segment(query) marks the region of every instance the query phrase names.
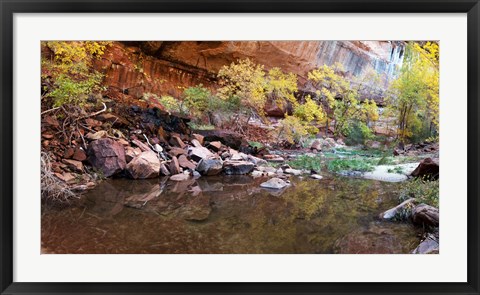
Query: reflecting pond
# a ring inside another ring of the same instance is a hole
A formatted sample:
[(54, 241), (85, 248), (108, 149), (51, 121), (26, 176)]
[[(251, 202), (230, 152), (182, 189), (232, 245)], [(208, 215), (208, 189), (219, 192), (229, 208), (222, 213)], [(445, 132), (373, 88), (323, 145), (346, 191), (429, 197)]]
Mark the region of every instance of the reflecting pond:
[(377, 220), (378, 214), (398, 204), (399, 184), (371, 180), (340, 177), (330, 175), (321, 180), (292, 178), (292, 185), (281, 192), (260, 188), (260, 183), (265, 182), (265, 178), (254, 179), (249, 176), (211, 176), (179, 182), (171, 181), (166, 178), (146, 180), (111, 179), (103, 182), (83, 196), (79, 203), (66, 208), (48, 208), (44, 206), (42, 210), (42, 253), (257, 253), (261, 254), (274, 253), (410, 253), (419, 243), (418, 230), (409, 224), (385, 222)]

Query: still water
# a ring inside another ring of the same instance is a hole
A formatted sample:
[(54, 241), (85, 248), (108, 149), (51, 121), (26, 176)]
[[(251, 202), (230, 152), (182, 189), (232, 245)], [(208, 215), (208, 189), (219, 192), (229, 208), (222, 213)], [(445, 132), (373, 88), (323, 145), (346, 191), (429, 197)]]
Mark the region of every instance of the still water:
[(418, 230), (408, 224), (378, 221), (376, 215), (398, 204), (399, 184), (344, 177), (328, 176), (321, 180), (291, 178), (292, 185), (282, 191), (272, 191), (258, 187), (265, 179), (254, 179), (249, 176), (211, 176), (179, 182), (170, 181), (166, 178), (149, 180), (112, 179), (103, 182), (83, 196), (76, 205), (65, 208), (42, 208), (42, 253), (232, 253), (410, 253), (419, 243)]

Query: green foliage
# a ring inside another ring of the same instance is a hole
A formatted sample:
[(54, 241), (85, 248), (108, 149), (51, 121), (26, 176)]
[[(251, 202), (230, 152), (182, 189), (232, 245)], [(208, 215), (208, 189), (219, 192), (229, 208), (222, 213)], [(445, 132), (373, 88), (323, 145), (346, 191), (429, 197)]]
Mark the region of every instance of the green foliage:
[(293, 111), (293, 116), (286, 115), (284, 119), (280, 123), (279, 127), (275, 130), (277, 141), (285, 140), (291, 143), (297, 142), (302, 144), (306, 141), (308, 136), (314, 135), (318, 133), (318, 129), (315, 125), (319, 122), (323, 121), (325, 115), (321, 106), (316, 103), (310, 96), (307, 96), (302, 104), (297, 103)]
[(348, 171), (362, 171), (360, 172), (373, 171), (374, 169), (374, 165), (372, 160), (359, 157), (354, 158), (342, 158), (334, 159), (329, 162), (327, 166), (328, 170), (333, 172)]
[(422, 45), (416, 42), (410, 42), (407, 47), (405, 57), (399, 77), (391, 84), (391, 93), (388, 99), (388, 105), (392, 112), (397, 117), (398, 132), (398, 136), (401, 142), (405, 143), (406, 141), (419, 142), (436, 135), (438, 131), (439, 103), (439, 76), (438, 53), (438, 44), (435, 42), (427, 42)]
[(351, 125), (346, 127), (344, 130), (344, 134), (346, 137), (344, 142), (348, 145), (365, 144), (367, 140), (371, 140), (375, 137), (371, 129), (364, 123), (360, 121), (356, 121), (351, 124)]
[(264, 147), (264, 145), (262, 143), (254, 141), (248, 141), (249, 146), (251, 146), (251, 147), (259, 149)]
[(328, 130), (329, 121), (334, 121), (334, 132), (335, 136), (342, 134), (348, 133), (349, 126), (354, 122), (364, 122), (366, 127), (371, 122), (379, 119), (378, 110), (374, 101), (366, 99), (364, 103), (359, 103), (358, 98), (358, 89), (353, 88), (343, 75), (344, 70), (341, 64), (337, 63), (331, 66), (324, 65), (308, 73), (308, 78), (317, 90), (316, 93), (318, 98), (322, 101), (324, 109), (326, 113), (326, 126)]
[(192, 112), (192, 115), (198, 116), (202, 116), (206, 110), (211, 111), (213, 110), (209, 108), (209, 101), (212, 96), (211, 92), (201, 84), (185, 89), (183, 93), (183, 97), (184, 103), (188, 109)]
[(418, 202), (423, 203), (439, 208), (439, 180), (433, 181), (427, 181), (420, 179), (413, 179), (404, 183), (400, 193), (400, 201), (403, 201), (409, 198), (415, 198)]
[(313, 170), (317, 172), (317, 173), (321, 171), (322, 161), (322, 160), (321, 156), (315, 156), (301, 155), (292, 160), (287, 163), (292, 167), (298, 169), (302, 169)]
[(85, 41), (48, 41), (42, 42), (42, 46), (49, 48), (53, 54), (51, 59), (42, 57), (42, 85), (44, 85), (42, 97), (47, 97), (53, 99), (53, 105), (58, 107), (65, 104), (84, 105), (89, 95), (102, 91), (101, 84), (103, 78), (102, 74), (94, 70), (92, 65), (94, 60), (100, 58), (104, 53), (106, 48), (111, 43), (107, 42)]
[(278, 127), (274, 130), (274, 135), (277, 139), (277, 142), (284, 140), (288, 141), (290, 143), (295, 143), (293, 142), (302, 143), (306, 139), (309, 134), (307, 127), (305, 122), (304, 122), (299, 118), (295, 116), (291, 116), (287, 115), (280, 123)]

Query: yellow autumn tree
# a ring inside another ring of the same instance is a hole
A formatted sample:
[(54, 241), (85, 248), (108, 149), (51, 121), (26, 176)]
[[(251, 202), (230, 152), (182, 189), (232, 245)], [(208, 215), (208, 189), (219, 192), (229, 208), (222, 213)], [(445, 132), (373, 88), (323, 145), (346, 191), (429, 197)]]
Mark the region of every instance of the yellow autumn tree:
[(92, 65), (94, 60), (102, 56), (110, 42), (84, 41), (47, 41), (42, 43), (42, 47), (45, 47), (52, 52), (51, 58), (42, 58), (42, 98), (50, 97), (53, 101), (53, 105), (58, 107), (65, 104), (84, 105), (88, 96), (94, 92), (100, 91), (100, 85), (103, 79), (103, 75), (94, 69)]
[(439, 105), (439, 65), (438, 61), (439, 53), (438, 43), (434, 42), (427, 42), (423, 43), (415, 42), (411, 42), (407, 44), (405, 56), (399, 76), (391, 85), (391, 91), (388, 102), (389, 107), (394, 115), (396, 116), (399, 142), (403, 145), (406, 141), (418, 142), (426, 139), (438, 135)]

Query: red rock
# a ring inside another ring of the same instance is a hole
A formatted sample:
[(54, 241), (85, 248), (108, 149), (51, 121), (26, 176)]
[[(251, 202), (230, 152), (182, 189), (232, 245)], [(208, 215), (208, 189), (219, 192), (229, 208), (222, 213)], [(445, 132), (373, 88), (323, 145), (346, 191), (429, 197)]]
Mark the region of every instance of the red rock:
[(85, 151), (80, 147), (77, 147), (74, 151), (73, 157), (71, 157), (75, 160), (80, 161), (85, 161), (87, 158)]
[(70, 184), (75, 182), (76, 176), (74, 174), (68, 173), (54, 173), (55, 176), (61, 180), (69, 184)]
[(75, 148), (70, 147), (66, 148), (64, 154), (63, 153), (63, 158), (68, 159), (72, 158), (74, 154), (74, 149)]
[(160, 162), (158, 158), (156, 153), (152, 151), (146, 151), (148, 152), (143, 152), (139, 155), (134, 158), (126, 165), (126, 169), (129, 175), (134, 179), (141, 179), (154, 178), (159, 176), (160, 168)]
[(181, 139), (179, 136), (172, 136), (170, 140), (170, 144), (174, 146), (182, 148), (182, 149), (185, 148), (186, 145), (185, 144)]
[(184, 149), (177, 147), (171, 147), (170, 151), (167, 153), (171, 155), (171, 156), (178, 157), (179, 155), (183, 155), (187, 154), (187, 151)]
[(125, 169), (126, 164), (124, 147), (119, 143), (112, 139), (108, 138), (101, 138), (90, 143), (88, 150), (88, 160), (93, 167), (103, 172), (106, 177), (109, 177), (120, 172)]
[(80, 172), (80, 174), (83, 170), (83, 166), (82, 162), (74, 160), (69, 159), (65, 159), (61, 161), (68, 166), (71, 169), (76, 172)]
[(178, 159), (178, 160), (180, 167), (187, 168), (194, 170), (196, 166), (197, 165), (188, 160), (186, 156), (184, 155), (180, 155)]
[(55, 136), (53, 134), (47, 133), (42, 133), (42, 137), (45, 139), (51, 139)]
[(191, 145), (194, 147), (202, 147), (202, 144), (196, 139), (192, 139), (191, 141)]
[(197, 140), (200, 145), (203, 145), (204, 141), (204, 136), (203, 136), (199, 134), (194, 133), (193, 135), (192, 133), (192, 138), (196, 140)]
[(177, 174), (181, 173), (178, 159), (176, 158), (178, 157), (172, 157), (172, 159), (169, 164), (169, 170), (171, 174)]
[(208, 146), (208, 148), (209, 148), (215, 152), (217, 152), (221, 149), (222, 145), (223, 144), (219, 141), (213, 141), (215, 142), (210, 142)]
[(161, 163), (160, 168), (160, 174), (164, 176), (168, 176), (171, 175), (171, 174), (167, 167), (164, 163)]
[(439, 179), (439, 164), (434, 161), (430, 158), (425, 158), (427, 159), (422, 160), (417, 167), (411, 174), (411, 176), (416, 177), (424, 178), (428, 179), (433, 180)]
[(45, 118), (44, 116), (43, 123), (44, 123), (53, 127), (59, 127), (59, 123), (57, 119), (51, 116), (46, 116)]

